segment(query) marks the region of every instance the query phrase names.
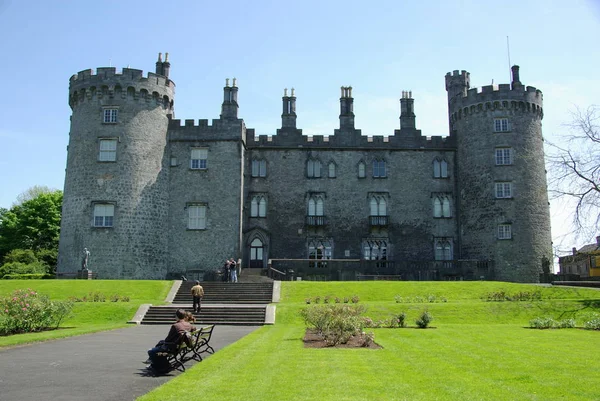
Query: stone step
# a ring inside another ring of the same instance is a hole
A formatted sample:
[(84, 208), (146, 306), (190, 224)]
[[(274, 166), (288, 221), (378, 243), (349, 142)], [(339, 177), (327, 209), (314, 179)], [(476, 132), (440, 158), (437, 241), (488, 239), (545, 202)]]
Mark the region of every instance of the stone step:
[[(263, 325), (265, 321), (266, 308), (262, 306), (250, 306), (238, 307), (221, 306), (217, 307), (203, 307), (200, 313), (195, 313), (196, 320), (196, 324), (216, 324), (239, 325)], [(141, 324), (173, 324), (175, 312), (181, 306), (152, 306), (147, 312), (142, 320)], [(191, 305), (187, 305), (186, 311), (191, 309)]]

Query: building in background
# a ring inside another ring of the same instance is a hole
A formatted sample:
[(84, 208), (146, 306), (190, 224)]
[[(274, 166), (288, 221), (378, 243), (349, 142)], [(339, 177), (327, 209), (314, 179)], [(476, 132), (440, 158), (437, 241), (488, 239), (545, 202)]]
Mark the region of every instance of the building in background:
[[(449, 136), (426, 137), (417, 129), (413, 93), (404, 91), (400, 100), (400, 127), (388, 136), (365, 136), (355, 127), (352, 87), (341, 87), (339, 126), (331, 135), (304, 136), (298, 127), (295, 90), (283, 91), (281, 128), (273, 135), (256, 135), (238, 115), (238, 87), (235, 79), (226, 81), (220, 117), (211, 121), (174, 119), (174, 83), (169, 79), (170, 63), (159, 55), (155, 72), (144, 77), (141, 70), (106, 68), (82, 71), (70, 78), (69, 102), (72, 112), (64, 195), (58, 273), (74, 272), (79, 268), (81, 251), (85, 246), (91, 251), (90, 268), (104, 278), (162, 279), (195, 269), (217, 269), (227, 257), (242, 258), (242, 268), (265, 268), (269, 259), (310, 259), (309, 269), (329, 269), (328, 260), (340, 262), (339, 279), (353, 279), (358, 273), (351, 268), (358, 261), (378, 273), (401, 272), (404, 279), (492, 279), (521, 282), (538, 282), (543, 264), (552, 259), (550, 225), (542, 136), (543, 96), (538, 89), (521, 85), (518, 66), (514, 66), (512, 83), (470, 89), (470, 74), (464, 71), (445, 74), (448, 98)], [(489, 269), (484, 277), (474, 270), (455, 269), (464, 263)], [(422, 268), (426, 276), (412, 274)]]
[(578, 250), (573, 246), (572, 255), (559, 257), (560, 275), (577, 275), (581, 278), (600, 277), (600, 236), (596, 236), (596, 243), (586, 245)]

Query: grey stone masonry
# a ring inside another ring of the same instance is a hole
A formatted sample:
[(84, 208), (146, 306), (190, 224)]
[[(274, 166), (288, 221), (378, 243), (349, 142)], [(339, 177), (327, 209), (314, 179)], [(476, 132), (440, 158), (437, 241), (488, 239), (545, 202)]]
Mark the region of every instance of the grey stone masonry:
[(515, 65), (512, 83), (470, 89), (470, 73), (454, 71), (445, 77), (448, 94), (449, 135), (427, 137), (417, 127), (413, 92), (404, 90), (400, 99), (399, 128), (388, 136), (366, 136), (356, 127), (352, 87), (341, 86), (339, 128), (328, 135), (305, 136), (297, 125), (296, 95), (293, 89), (282, 97), (281, 127), (272, 135), (258, 135), (239, 117), (238, 80), (226, 80), (219, 119), (173, 119), (175, 85), (169, 78), (171, 63), (160, 55), (153, 74), (127, 68), (118, 74), (114, 68), (81, 71), (70, 79), (69, 101), (72, 111), (59, 250), (59, 274), (79, 271), (83, 247), (90, 250), (89, 267), (101, 278), (129, 278), (150, 279), (177, 278), (191, 270), (212, 270), (220, 268), (227, 258), (242, 259), (242, 268), (265, 268), (269, 259), (306, 259), (311, 257), (392, 262), (437, 262), (463, 260), (493, 262), (496, 279), (521, 282), (538, 282), (543, 260), (551, 258), (550, 222), (541, 131), (543, 112), (542, 92), (522, 85)]

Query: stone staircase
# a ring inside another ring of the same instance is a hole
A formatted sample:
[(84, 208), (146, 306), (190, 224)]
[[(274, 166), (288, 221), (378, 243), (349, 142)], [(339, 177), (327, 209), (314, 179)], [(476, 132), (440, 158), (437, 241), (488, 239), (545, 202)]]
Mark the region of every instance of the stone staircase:
[[(257, 275), (246, 274), (246, 281), (236, 283), (214, 282), (201, 282), (205, 292), (200, 313), (194, 313), (197, 325), (215, 324), (228, 325), (262, 325), (274, 322), (274, 306), (268, 306), (274, 299), (274, 282)], [(180, 308), (192, 312), (192, 303), (191, 288), (195, 281), (183, 281), (172, 301), (171, 305), (150, 306), (141, 320), (140, 324), (172, 324), (175, 320), (175, 311)]]

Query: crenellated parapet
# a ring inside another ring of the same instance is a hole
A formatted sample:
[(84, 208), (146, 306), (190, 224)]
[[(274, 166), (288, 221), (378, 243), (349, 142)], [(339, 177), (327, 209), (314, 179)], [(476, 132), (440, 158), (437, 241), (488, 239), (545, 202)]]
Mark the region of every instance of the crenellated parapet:
[(91, 69), (81, 71), (70, 78), (69, 95), (69, 105), (73, 109), (83, 102), (88, 102), (102, 100), (108, 101), (112, 99), (119, 101), (131, 100), (136, 101), (154, 102), (161, 105), (164, 109), (172, 110), (174, 102), (175, 83), (165, 76), (149, 72), (145, 78), (142, 70), (123, 68), (121, 73), (117, 73), (115, 67), (98, 67), (96, 73)]
[[(317, 135), (310, 136), (302, 135), (263, 135), (255, 136), (254, 130), (247, 130), (247, 147), (252, 148), (295, 148), (344, 149), (358, 149), (421, 150), (427, 149), (432, 150), (446, 149), (453, 150), (456, 145), (454, 136), (443, 137), (439, 136), (428, 137), (422, 136), (402, 136), (398, 135), (388, 136), (368, 136), (360, 135), (360, 130), (357, 130), (359, 134), (351, 137), (351, 141), (347, 135), (329, 135), (331, 136)], [(401, 130), (396, 130), (397, 134)]]
[[(209, 140), (215, 140), (240, 139), (241, 135), (242, 120), (214, 119), (210, 125), (208, 119), (201, 119), (197, 120), (191, 119), (179, 120), (181, 119), (171, 119), (168, 126), (169, 138), (170, 141), (186, 141)], [(239, 129), (230, 129), (233, 127), (241, 128)]]
[(512, 88), (510, 84), (501, 84), (499, 85), (490, 85), (479, 88), (473, 88), (468, 90), (466, 96), (455, 96), (449, 100), (450, 121), (453, 122), (471, 114), (484, 113), (492, 111), (502, 110), (525, 113), (531, 113), (537, 115), (541, 120), (543, 117), (543, 96), (542, 92), (534, 87), (530, 86), (525, 87), (519, 86)]

